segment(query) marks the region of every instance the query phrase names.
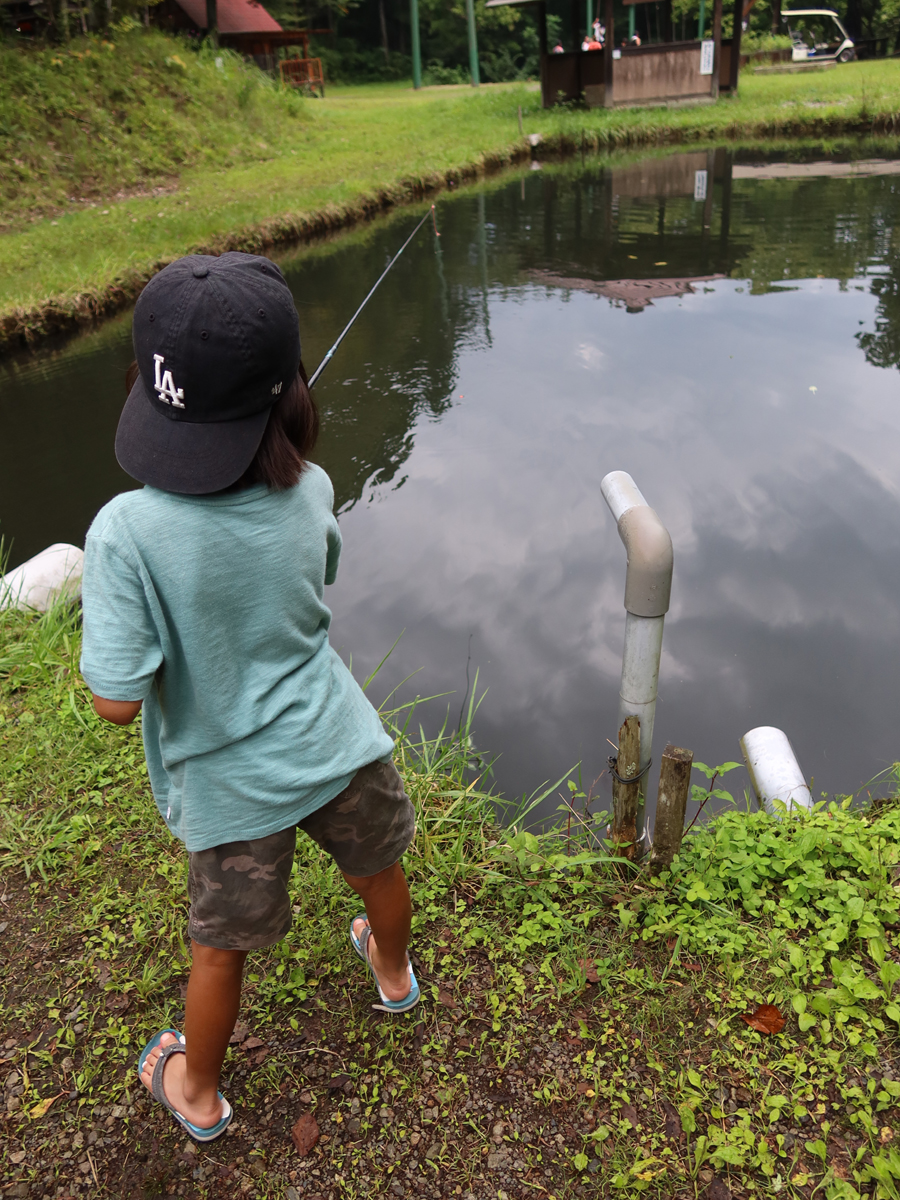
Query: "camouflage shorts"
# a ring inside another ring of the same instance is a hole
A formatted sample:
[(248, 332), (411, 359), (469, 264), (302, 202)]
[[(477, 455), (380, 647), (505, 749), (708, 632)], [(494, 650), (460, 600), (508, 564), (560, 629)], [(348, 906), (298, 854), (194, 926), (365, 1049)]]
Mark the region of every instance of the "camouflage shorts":
[(202, 945), (218, 948), (250, 950), (273, 944), (286, 935), (291, 926), (291, 903), (288, 888), (298, 827), (332, 856), (341, 871), (353, 877), (369, 877), (397, 863), (412, 840), (415, 823), (415, 813), (394, 764), (375, 762), (359, 770), (345, 790), (291, 828), (257, 839), (229, 843), (189, 854), (189, 891), (191, 903), (187, 935)]

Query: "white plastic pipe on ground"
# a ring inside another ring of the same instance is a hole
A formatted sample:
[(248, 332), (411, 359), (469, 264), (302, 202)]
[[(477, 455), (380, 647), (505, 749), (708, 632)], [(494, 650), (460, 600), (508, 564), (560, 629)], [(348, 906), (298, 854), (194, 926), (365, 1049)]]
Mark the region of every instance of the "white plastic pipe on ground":
[[(656, 513), (648, 504), (631, 476), (624, 471), (613, 471), (601, 480), (601, 491), (614, 517), (627, 553), (625, 594), (626, 622), (620, 690), (619, 725), (631, 714), (640, 718), (640, 770), (644, 770), (650, 762), (665, 614), (669, 606), (673, 565), (673, 550), (670, 536)], [(638, 830), (643, 826), (643, 815), (639, 813)]]
[(784, 732), (774, 727), (758, 727), (749, 731), (739, 740), (752, 785), (758, 801), (771, 815), (776, 812), (774, 800), (781, 800), (789, 808), (808, 810), (813, 807), (813, 799), (789, 740)]
[(49, 547), (4, 576), (0, 577), (0, 609), (11, 608), (45, 611), (60, 597), (65, 594), (74, 599), (80, 594), (84, 555), (82, 550), (72, 544), (58, 543)]

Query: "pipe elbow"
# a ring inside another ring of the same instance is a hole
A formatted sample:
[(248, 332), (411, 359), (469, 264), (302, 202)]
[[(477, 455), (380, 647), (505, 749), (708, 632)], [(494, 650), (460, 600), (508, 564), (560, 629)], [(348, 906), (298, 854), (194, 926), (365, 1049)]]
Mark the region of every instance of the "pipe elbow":
[(671, 537), (655, 511), (644, 504), (628, 508), (618, 520), (618, 530), (627, 552), (627, 564), (624, 607), (628, 612), (641, 617), (660, 617), (665, 615), (669, 607), (674, 557)]

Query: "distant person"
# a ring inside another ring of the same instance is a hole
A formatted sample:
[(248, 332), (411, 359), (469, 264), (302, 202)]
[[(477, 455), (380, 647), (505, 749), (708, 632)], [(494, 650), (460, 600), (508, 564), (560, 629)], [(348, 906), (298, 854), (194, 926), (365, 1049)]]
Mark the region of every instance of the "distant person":
[(638, 33), (635, 33), (630, 36), (629, 41), (629, 45), (636, 47), (641, 47), (641, 39)]
[(588, 41), (586, 49), (590, 51), (595, 51), (603, 49), (603, 44), (599, 41), (593, 38)]
[(581, 45), (581, 51), (588, 51), (591, 47), (591, 38), (586, 34)]
[(309, 460), (318, 432), (318, 417), (302, 362), (297, 310), (279, 267), (264, 257), (234, 252), (183, 257), (162, 269), (144, 288), (133, 313), (134, 362), (127, 375), (129, 393), (115, 436), (118, 462), (145, 487), (123, 492), (102, 508), (87, 533), (83, 581), (83, 672), (101, 719), (129, 725), (143, 708), (143, 738), (152, 790), (162, 818), (187, 851), (190, 906), (186, 930), (193, 954), (182, 1030), (162, 1028), (137, 1058), (140, 1081), (195, 1141), (210, 1142), (224, 1133), (234, 1113), (217, 1088), (239, 1008), (243, 969), (248, 953), (278, 943), (292, 928), (292, 896), (289, 886), (298, 829), (328, 854), (366, 907), (346, 930), (352, 947), (374, 976), (381, 1012), (404, 1013), (421, 998), (407, 952), (411, 915), (410, 896), (400, 861), (414, 834), (415, 812), (391, 758), (393, 743), (378, 714), (329, 642), (330, 614), (323, 589), (335, 579), (342, 545), (328, 475)]
[(593, 32), (594, 40), (602, 43), (605, 39), (605, 28), (598, 17), (593, 21)]
[(552, 49), (551, 53), (556, 54), (561, 54), (565, 52), (563, 47), (560, 41), (557, 41), (556, 45)]

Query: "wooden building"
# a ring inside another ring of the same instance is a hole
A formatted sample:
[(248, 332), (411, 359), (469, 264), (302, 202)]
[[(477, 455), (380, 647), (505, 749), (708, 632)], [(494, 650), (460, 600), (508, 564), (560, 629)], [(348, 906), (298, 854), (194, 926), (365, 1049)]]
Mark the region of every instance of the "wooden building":
[[(735, 38), (722, 41), (722, 0), (713, 0), (711, 37), (700, 40), (668, 40), (639, 46), (631, 43), (622, 28), (615, 29), (613, 0), (604, 0), (606, 37), (601, 49), (549, 53), (547, 45), (545, 0), (487, 0), (487, 7), (530, 4), (538, 7), (542, 104), (546, 108), (558, 103), (583, 100), (590, 107), (609, 107), (714, 102), (722, 91), (737, 89), (740, 37), (744, 0), (735, 0)], [(623, 0), (627, 7), (648, 2), (648, 0)], [(576, 45), (582, 38), (576, 27)]]
[[(263, 70), (276, 70), (278, 65), (278, 51), (280, 47), (299, 46), (302, 59), (308, 60), (309, 37), (313, 33), (328, 32), (319, 30), (285, 30), (257, 0), (216, 0), (217, 37), (220, 44), (252, 58)], [(162, 0), (150, 9), (152, 23), (170, 32), (202, 37), (208, 33), (207, 14), (207, 0)]]

